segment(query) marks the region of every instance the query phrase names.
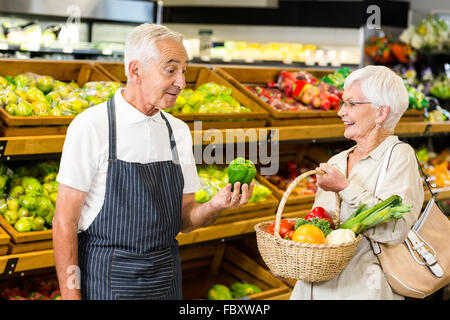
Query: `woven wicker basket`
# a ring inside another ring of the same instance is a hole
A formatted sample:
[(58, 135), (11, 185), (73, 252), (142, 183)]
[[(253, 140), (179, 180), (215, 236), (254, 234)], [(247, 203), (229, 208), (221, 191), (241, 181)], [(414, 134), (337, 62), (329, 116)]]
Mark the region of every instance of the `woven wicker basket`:
[[(263, 259), (273, 274), (286, 278), (301, 280), (309, 282), (316, 282), (330, 280), (340, 273), (348, 264), (353, 257), (356, 251), (359, 241), (363, 238), (360, 234), (354, 241), (342, 245), (308, 244), (282, 239), (279, 233), (280, 222), (282, 213), (286, 202), (293, 189), (305, 178), (311, 175), (324, 173), (320, 171), (312, 170), (301, 175), (293, 181), (285, 192), (280, 202), (276, 215), (274, 235), (270, 234), (264, 231), (272, 221), (266, 221), (255, 225), (258, 249)], [(336, 192), (337, 210), (334, 221), (337, 227), (339, 225), (340, 203), (340, 198)], [(298, 219), (287, 219), (295, 221)]]

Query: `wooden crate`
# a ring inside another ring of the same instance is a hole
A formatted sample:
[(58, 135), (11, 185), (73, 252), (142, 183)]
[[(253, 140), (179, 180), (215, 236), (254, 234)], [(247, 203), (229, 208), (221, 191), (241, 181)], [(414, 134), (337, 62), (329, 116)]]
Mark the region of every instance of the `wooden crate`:
[[(203, 66), (188, 66), (185, 74), (186, 80), (186, 87), (194, 89), (207, 82), (212, 82), (232, 88), (232, 96), (243, 105), (251, 109), (251, 112), (228, 113), (191, 113), (187, 114), (179, 113), (173, 113), (172, 115), (186, 122), (192, 131), (194, 128), (194, 121), (202, 120), (202, 129), (207, 129), (214, 128), (218, 129), (231, 128), (241, 128), (264, 127), (269, 116), (268, 112), (256, 102), (240, 89), (229, 82), (215, 72)], [(105, 75), (123, 83), (127, 82), (123, 63), (94, 63), (98, 70), (102, 71)]]
[(8, 253), (8, 244), (10, 241), (10, 237), (6, 231), (1, 227), (0, 228), (0, 256), (5, 255)]
[(53, 241), (51, 240), (42, 240), (38, 241), (34, 241), (21, 243), (16, 243), (12, 242), (8, 243), (8, 254), (15, 254), (29, 252), (44, 250), (51, 249), (53, 248)]
[[(334, 72), (336, 70), (316, 69), (294, 69), (290, 68), (238, 67), (229, 67), (221, 66), (214, 68), (214, 71), (244, 92), (252, 99), (258, 103), (268, 111), (270, 115), (268, 121), (271, 126), (285, 126), (308, 125), (338, 124), (342, 123), (341, 119), (337, 116), (337, 110), (285, 111), (285, 112), (276, 110), (258, 97), (244, 86), (267, 86), (267, 82), (276, 82), (279, 74), (282, 70), (293, 71), (297, 71), (304, 70), (309, 72), (318, 78)], [(425, 119), (425, 114), (424, 110), (407, 110), (404, 114), (400, 121), (420, 121)]]
[(207, 294), (210, 288), (215, 284), (222, 284), (228, 286), (234, 282), (245, 282), (257, 285), (262, 289), (261, 293), (254, 294), (247, 297), (252, 300), (259, 300), (266, 299), (272, 296), (278, 296), (283, 294), (289, 292), (289, 288), (286, 284), (256, 262), (233, 246), (229, 244), (204, 244), (179, 248), (182, 263), (183, 283), (183, 299), (207, 299)]
[[(0, 76), (14, 76), (18, 74), (29, 72), (41, 75), (48, 75), (58, 80), (66, 82), (75, 81), (81, 88), (86, 82), (95, 81), (115, 81), (96, 69), (92, 63), (84, 61), (62, 61), (40, 60), (0, 59)], [(76, 116), (48, 116), (44, 117), (34, 116), (11, 116), (4, 108), (0, 108), (0, 118), (3, 123), (0, 133), (4, 136), (29, 135), (64, 134), (65, 130), (60, 126), (67, 126)]]
[(52, 229), (40, 231), (23, 232), (23, 233), (16, 231), (14, 227), (8, 223), (4, 217), (0, 215), (0, 226), (4, 228), (4, 230), (8, 233), (11, 238), (11, 241), (15, 244), (25, 243), (43, 240), (48, 240), (52, 239)]
[(255, 67), (229, 67), (222, 66), (218, 67), (214, 67), (214, 71), (239, 89), (265, 109), (270, 115), (268, 121), (271, 126), (287, 126), (304, 125), (326, 124), (341, 123), (341, 119), (337, 115), (337, 110), (288, 111), (280, 111), (275, 109), (247, 89), (246, 86), (262, 86), (266, 87), (268, 82), (276, 82), (278, 78), (279, 73), (284, 70), (291, 71), (297, 71), (304, 70), (309, 72), (319, 78), (334, 72), (334, 70), (318, 69), (303, 69), (281, 68)]

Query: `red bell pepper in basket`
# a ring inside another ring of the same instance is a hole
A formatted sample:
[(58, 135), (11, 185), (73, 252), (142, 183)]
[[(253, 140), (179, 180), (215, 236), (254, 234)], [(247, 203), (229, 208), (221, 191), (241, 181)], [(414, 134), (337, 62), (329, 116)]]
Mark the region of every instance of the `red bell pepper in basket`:
[(325, 209), (321, 207), (315, 207), (311, 212), (306, 215), (305, 220), (311, 221), (312, 218), (324, 219), (330, 222), (330, 226), (334, 231), (335, 227), (334, 223), (332, 219)]

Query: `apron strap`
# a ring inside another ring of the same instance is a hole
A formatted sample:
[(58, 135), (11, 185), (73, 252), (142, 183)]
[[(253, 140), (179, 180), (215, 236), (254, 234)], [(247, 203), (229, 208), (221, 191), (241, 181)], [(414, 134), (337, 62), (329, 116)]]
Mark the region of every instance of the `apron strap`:
[[(116, 134), (116, 125), (115, 106), (115, 102), (113, 96), (107, 103), (108, 111), (109, 133), (109, 159), (114, 161), (117, 157)], [(179, 157), (175, 140), (172, 128), (169, 122), (165, 116), (163, 112), (160, 111), (161, 115), (165, 122), (167, 127), (170, 139), (170, 144), (172, 155), (172, 160), (175, 164), (179, 164)]]
[(108, 114), (109, 130), (109, 160), (116, 160), (117, 156), (116, 145), (116, 127), (115, 106), (114, 95), (112, 98), (107, 101)]
[(176, 164), (179, 164), (179, 157), (177, 149), (176, 143), (171, 125), (162, 111), (160, 111), (161, 115), (161, 116), (164, 120), (168, 129), (170, 140), (171, 149), (173, 162)]

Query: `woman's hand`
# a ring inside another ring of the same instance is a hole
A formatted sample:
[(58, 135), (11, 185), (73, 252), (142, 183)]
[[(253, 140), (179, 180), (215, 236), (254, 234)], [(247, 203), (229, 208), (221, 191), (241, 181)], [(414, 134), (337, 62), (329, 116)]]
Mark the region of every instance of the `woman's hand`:
[(325, 191), (339, 192), (345, 189), (349, 184), (348, 179), (338, 170), (334, 167), (326, 163), (321, 163), (319, 167), (315, 170), (321, 170), (326, 173), (322, 175), (318, 174), (317, 177), (317, 183), (319, 187)]
[(242, 185), (242, 193), (240, 193), (240, 182), (235, 182), (233, 192), (231, 192), (231, 183), (228, 184), (223, 188), (209, 201), (211, 206), (217, 210), (221, 210), (233, 208), (237, 208), (247, 203), (251, 196), (254, 188), (254, 184), (253, 181), (250, 185), (246, 184)]

